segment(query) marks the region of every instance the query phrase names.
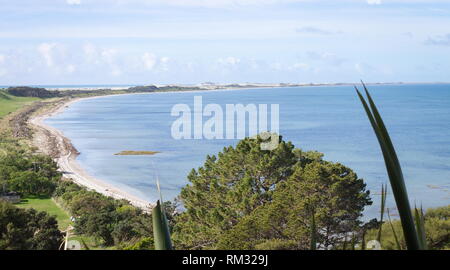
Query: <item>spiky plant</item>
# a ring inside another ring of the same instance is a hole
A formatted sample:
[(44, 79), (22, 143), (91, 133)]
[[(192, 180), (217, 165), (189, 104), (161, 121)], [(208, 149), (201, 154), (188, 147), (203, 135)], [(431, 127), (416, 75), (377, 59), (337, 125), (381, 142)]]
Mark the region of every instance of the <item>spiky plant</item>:
[(377, 241), (381, 243), (382, 230), (383, 224), (384, 214), (386, 202), (387, 190), (387, 185), (383, 184), (382, 186), (381, 193), (381, 200), (380, 219), (380, 223), (379, 230), (377, 236)]
[(410, 250), (417, 250), (424, 249), (420, 241), (415, 227), (407, 192), (400, 164), (393, 145), (387, 130), (375, 104), (370, 95), (364, 83), (363, 85), (367, 98), (368, 103), (355, 85), (355, 89), (360, 99), (371, 124), (375, 133), (381, 148), (384, 159), (392, 190), (400, 217), (407, 248)]
[(388, 220), (390, 225), (391, 231), (392, 229), (394, 239), (398, 250), (401, 250), (402, 248), (396, 232), (394, 227), (391, 221), (390, 217), (389, 208), (387, 208), (387, 212)]
[(170, 237), (170, 232), (167, 224), (167, 220), (164, 212), (162, 208), (159, 199), (156, 205), (152, 210), (152, 214), (153, 226), (154, 235), (155, 249), (158, 250), (172, 250), (172, 245)]
[(415, 217), (416, 225), (419, 237), (419, 240), (423, 248), (424, 249), (428, 249), (427, 243), (426, 241), (425, 226), (425, 222), (424, 215), (422, 207), (420, 208), (420, 212), (415, 206)]
[(156, 175), (156, 182), (160, 198), (161, 199), (157, 201), (156, 205), (152, 210), (153, 229), (155, 246), (155, 250), (169, 250), (173, 249), (171, 240), (169, 227), (167, 221), (166, 215), (163, 206), (161, 205), (163, 201), (158, 177)]

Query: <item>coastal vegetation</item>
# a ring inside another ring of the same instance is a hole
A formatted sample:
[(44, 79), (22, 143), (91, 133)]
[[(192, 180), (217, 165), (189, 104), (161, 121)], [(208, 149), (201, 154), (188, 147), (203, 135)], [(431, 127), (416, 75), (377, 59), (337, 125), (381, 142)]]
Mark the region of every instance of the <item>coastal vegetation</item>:
[[(60, 249), (64, 240), (62, 230), (73, 227), (73, 236), (69, 239), (81, 241), (83, 247), (89, 249), (209, 249), (365, 249), (371, 240), (379, 240), (382, 249), (410, 249), (409, 241), (405, 234), (404, 220), (391, 220), (390, 209), (386, 209), (388, 219), (383, 219), (384, 206), (379, 220), (362, 220), (363, 209), (373, 204), (364, 182), (353, 170), (342, 164), (325, 160), (322, 153), (311, 151), (303, 151), (280, 137), (280, 143), (274, 151), (261, 150), (262, 138), (247, 138), (215, 155), (208, 156), (203, 166), (191, 172), (188, 176), (189, 184), (182, 189), (179, 200), (184, 209), (179, 208), (178, 202), (165, 202), (148, 213), (126, 201), (114, 199), (82, 187), (63, 177), (53, 159), (40, 153), (30, 145), (29, 138), (32, 132), (16, 132), (6, 127), (12, 125), (26, 125), (26, 120), (18, 122), (1, 119), (2, 133), (0, 140), (0, 189), (2, 193), (19, 192), (23, 200), (15, 205), (0, 199), (0, 249)], [(406, 210), (417, 219), (412, 220), (418, 241), (431, 249), (450, 249), (450, 206), (426, 210), (422, 217), (421, 211)], [(381, 146), (386, 148), (387, 130), (380, 130), (382, 122), (370, 99), (365, 105), (370, 119), (378, 136)], [(42, 91), (33, 92), (27, 89), (26, 95), (43, 94), (41, 97), (16, 97), (5, 91), (0, 91), (6, 104), (31, 98), (17, 109), (45, 96)], [(391, 164), (395, 152), (392, 147), (384, 151), (388, 169), (394, 172), (389, 176), (399, 176), (399, 168)], [(13, 114), (24, 114), (23, 119), (35, 111), (29, 106)], [(124, 154), (148, 154), (154, 151), (124, 151)], [(78, 95), (85, 96), (96, 95), (88, 91)], [(400, 180), (391, 177), (391, 183), (398, 184)], [(44, 106), (49, 103), (36, 102)]]
[(152, 229), (150, 225), (151, 215), (145, 213), (140, 209), (131, 205), (127, 201), (121, 200), (116, 200), (93, 191), (89, 191), (69, 181), (62, 181), (56, 190), (54, 196), (61, 204), (75, 218), (74, 225), (75, 233), (77, 234), (90, 236), (102, 241), (103, 246), (109, 246), (124, 247), (133, 244), (142, 238), (147, 238), (152, 237)]
[(25, 146), (20, 145), (20, 143), (12, 139), (8, 140), (4, 138), (0, 138), (0, 146), (3, 152), (3, 155), (0, 160), (0, 186), (3, 192), (12, 191), (21, 193), (24, 196), (37, 196), (50, 197), (53, 193), (57, 185), (57, 181), (61, 178), (61, 175), (56, 164), (50, 157), (33, 153), (32, 151)]
[(19, 97), (29, 97), (46, 98), (50, 98), (59, 96), (59, 91), (50, 91), (44, 88), (28, 87), (23, 86), (21, 87), (10, 87), (6, 89), (6, 92), (11, 95)]
[(146, 86), (139, 86), (126, 88), (115, 90), (107, 88), (102, 89), (90, 90), (77, 89), (59, 90), (48, 90), (44, 88), (22, 86), (14, 87), (10, 87), (6, 89), (2, 90), (0, 88), (0, 99), (3, 96), (8, 97), (12, 96), (19, 97), (49, 98), (76, 97), (99, 96), (120, 94), (143, 93), (157, 92), (178, 91), (207, 90), (207, 89), (197, 87), (189, 86), (178, 86), (174, 85), (162, 86), (158, 87), (153, 85), (148, 85)]
[[(37, 222), (33, 219), (42, 219), (45, 223), (65, 231), (69, 224), (73, 225), (75, 235), (86, 236), (94, 239), (104, 247), (110, 247), (123, 248), (135, 245), (142, 239), (148, 238), (152, 239), (151, 215), (123, 200), (117, 200), (86, 189), (66, 179), (58, 172), (56, 163), (50, 157), (34, 153), (28, 146), (20, 144), (16, 139), (1, 137), (0, 144), (3, 154), (0, 158), (0, 180), (1, 194), (9, 192), (15, 192), (22, 195), (22, 201), (14, 205), (3, 201), (4, 212), (0, 212), (0, 239), (4, 240), (2, 249), (58, 249), (62, 240), (57, 244), (36, 245), (20, 243), (25, 240), (16, 239), (11, 230), (24, 225), (27, 222)], [(13, 216), (17, 216), (18, 221), (16, 222)], [(69, 220), (70, 215), (73, 221)]]
[[(48, 156), (37, 153), (35, 148), (29, 146), (26, 138), (15, 138), (10, 130), (4, 129), (0, 138), (0, 195), (13, 192), (21, 195), (21, 202), (14, 204), (7, 202), (0, 198), (4, 211), (0, 213), (0, 249), (59, 249), (63, 240), (61, 230), (67, 229), (69, 225), (73, 226), (75, 234), (81, 239), (89, 239), (88, 243), (94, 243), (102, 248), (123, 248), (136, 245), (143, 239), (150, 238), (153, 242), (153, 237), (151, 225), (151, 215), (145, 213), (139, 208), (132, 206), (129, 202), (110, 198), (75, 184), (71, 181), (63, 178), (56, 163)], [(39, 234), (34, 238), (36, 231), (41, 231), (49, 236), (49, 243), (35, 244), (36, 239), (44, 237)], [(9, 123), (4, 119), (0, 121), (4, 126)], [(57, 235), (50, 235), (56, 229)], [(43, 223), (35, 223), (41, 219)], [(30, 231), (25, 230), (28, 225)]]
[[(426, 234), (426, 242), (428, 245), (428, 249), (437, 250), (450, 250), (450, 205), (441, 207), (427, 209), (424, 215), (424, 226)], [(394, 220), (383, 223), (381, 227), (381, 236), (379, 241), (383, 250), (395, 250), (400, 249), (404, 250), (408, 248), (404, 237), (402, 225), (400, 220)], [(368, 230), (365, 243), (367, 244), (370, 240), (376, 239), (379, 231), (378, 227), (377, 229)]]

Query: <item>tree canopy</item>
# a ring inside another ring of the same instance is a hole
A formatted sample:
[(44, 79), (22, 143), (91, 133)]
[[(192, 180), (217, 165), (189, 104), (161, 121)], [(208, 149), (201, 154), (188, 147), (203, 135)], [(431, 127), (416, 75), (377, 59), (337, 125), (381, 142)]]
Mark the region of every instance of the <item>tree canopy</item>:
[[(365, 206), (370, 205), (369, 192), (365, 190), (365, 185), (352, 170), (340, 164), (321, 160), (309, 163), (304, 166), (296, 166), (295, 172), (287, 181), (283, 181), (275, 190), (272, 201), (259, 207), (229, 231), (219, 237), (218, 248), (225, 249), (310, 249), (312, 233), (314, 229), (316, 248), (326, 249), (331, 248), (342, 242), (346, 234), (355, 231), (361, 223), (359, 219)], [(314, 225), (312, 221), (314, 215)]]
[(342, 235), (358, 227), (364, 207), (371, 204), (369, 194), (363, 181), (350, 169), (340, 164), (324, 161), (320, 152), (304, 152), (299, 149), (295, 149), (292, 143), (283, 141), (280, 136), (280, 143), (275, 150), (269, 151), (260, 149), (261, 137), (255, 139), (247, 138), (239, 142), (236, 147), (228, 147), (216, 156), (208, 156), (203, 166), (191, 172), (188, 177), (190, 184), (183, 188), (180, 197), (186, 211), (178, 216), (174, 231), (175, 242), (183, 248), (217, 248), (226, 249), (276, 247), (294, 249), (302, 249), (310, 246), (311, 224), (312, 214), (316, 218), (318, 243), (323, 247), (329, 247), (342, 239)]
[(0, 156), (0, 191), (13, 191), (18, 192), (25, 196), (31, 195), (44, 196), (51, 196), (56, 188), (57, 182), (60, 178), (61, 174), (58, 170), (57, 164), (48, 156), (34, 154), (21, 148), (14, 148), (3, 151), (7, 154)]

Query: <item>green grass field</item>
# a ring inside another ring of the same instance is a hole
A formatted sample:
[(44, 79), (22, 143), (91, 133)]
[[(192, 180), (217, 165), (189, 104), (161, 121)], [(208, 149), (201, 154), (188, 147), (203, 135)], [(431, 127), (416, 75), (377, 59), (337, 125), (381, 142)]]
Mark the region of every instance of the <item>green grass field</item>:
[(65, 230), (71, 223), (69, 214), (62, 209), (50, 198), (44, 198), (32, 197), (23, 199), (21, 203), (16, 204), (17, 207), (24, 208), (33, 208), (39, 211), (44, 211), (48, 213), (53, 216), (56, 216), (57, 222), (58, 220), (58, 225), (61, 230)]
[(27, 97), (16, 97), (8, 94), (4, 91), (0, 90), (0, 118), (1, 118), (12, 112), (13, 112), (28, 104), (29, 104), (34, 101), (39, 100), (39, 98)]
[(73, 235), (68, 238), (71, 240), (75, 240), (79, 242), (80, 242), (82, 251), (83, 250), (86, 250), (86, 245), (88, 250), (114, 250), (115, 248), (114, 246), (110, 247), (106, 247), (101, 245), (100, 241), (96, 240), (94, 237), (83, 235)]

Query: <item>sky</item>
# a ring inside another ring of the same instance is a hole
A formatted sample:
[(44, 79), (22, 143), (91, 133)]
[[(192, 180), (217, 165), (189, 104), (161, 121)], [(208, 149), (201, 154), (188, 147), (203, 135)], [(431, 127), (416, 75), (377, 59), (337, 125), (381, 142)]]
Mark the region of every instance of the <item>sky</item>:
[(361, 79), (368, 82), (450, 82), (450, 0), (158, 0), (0, 0), (0, 85), (83, 85), (120, 84), (131, 85), (154, 84), (243, 83), (248, 82), (271, 83), (321, 83), (356, 82)]

